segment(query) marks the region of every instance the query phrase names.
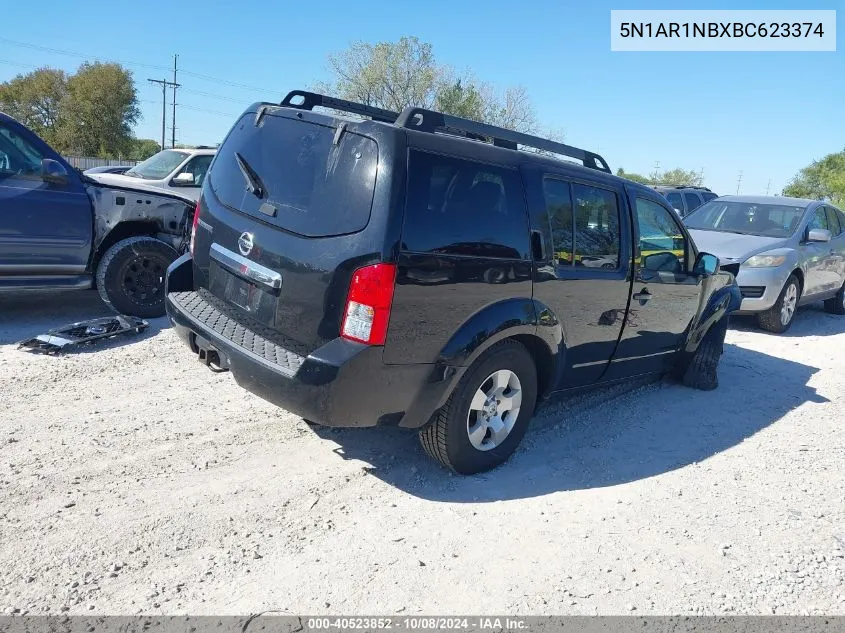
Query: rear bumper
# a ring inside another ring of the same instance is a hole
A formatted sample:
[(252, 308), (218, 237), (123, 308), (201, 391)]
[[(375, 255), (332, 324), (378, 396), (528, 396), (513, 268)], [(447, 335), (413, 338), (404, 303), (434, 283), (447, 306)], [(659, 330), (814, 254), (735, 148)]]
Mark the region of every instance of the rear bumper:
[(193, 268), (190, 254), (184, 254), (168, 268), (166, 287), (166, 310), (174, 330), (196, 354), (212, 352), (216, 364), (230, 371), (239, 385), (254, 394), (301, 417), (327, 426), (352, 427), (387, 425), (418, 427), (426, 423), (438, 402), (431, 402), (431, 410), (421, 402), (422, 393), (429, 391), (435, 366), (423, 364), (411, 365), (385, 365), (382, 361), (382, 348), (369, 346), (338, 338), (304, 356), (297, 355), (239, 323), (230, 312), (220, 310), (213, 297), (193, 289)]

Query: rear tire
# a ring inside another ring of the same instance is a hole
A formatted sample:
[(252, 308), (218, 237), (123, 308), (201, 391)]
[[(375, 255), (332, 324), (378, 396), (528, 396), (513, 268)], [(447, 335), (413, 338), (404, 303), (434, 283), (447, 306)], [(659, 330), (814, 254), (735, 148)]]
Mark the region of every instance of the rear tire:
[[(801, 295), (800, 291), (801, 287), (797, 278), (793, 273), (787, 280), (777, 301), (772, 308), (757, 315), (757, 322), (760, 328), (775, 333), (782, 333), (787, 331), (794, 320), (798, 301)], [(790, 305), (792, 310), (788, 309)]]
[[(444, 466), (459, 474), (473, 474), (489, 470), (505, 462), (518, 446), (528, 427), (537, 400), (537, 373), (533, 358), (524, 346), (513, 340), (507, 340), (493, 346), (479, 357), (462, 378), (447, 402), (435, 415), (432, 421), (420, 430), (420, 441), (426, 453)], [(482, 407), (480, 401), (485, 393), (490, 394)], [(516, 415), (509, 415), (517, 408)]]
[(163, 316), (165, 312), (164, 282), (167, 268), (178, 256), (177, 251), (167, 244), (157, 239), (146, 236), (138, 236), (121, 240), (109, 248), (103, 256), (97, 268), (96, 281), (99, 294), (104, 303), (117, 313), (144, 318), (153, 318)]
[(723, 352), (724, 344), (727, 328), (727, 318), (725, 318), (706, 334), (682, 375), (682, 381), (685, 386), (699, 390), (708, 391), (716, 389), (718, 385), (718, 365)]
[(837, 315), (845, 315), (845, 286), (844, 284), (835, 297), (829, 299), (824, 302), (824, 308), (829, 313)]

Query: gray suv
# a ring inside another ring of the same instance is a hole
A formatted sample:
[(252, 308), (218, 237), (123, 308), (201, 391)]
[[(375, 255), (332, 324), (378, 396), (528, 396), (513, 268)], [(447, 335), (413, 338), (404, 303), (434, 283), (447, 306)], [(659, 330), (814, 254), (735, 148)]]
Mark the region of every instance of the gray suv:
[(703, 204), (719, 196), (706, 187), (694, 186), (662, 186), (658, 185), (652, 187), (667, 199), (672, 206), (678, 213), (680, 217), (684, 217)]

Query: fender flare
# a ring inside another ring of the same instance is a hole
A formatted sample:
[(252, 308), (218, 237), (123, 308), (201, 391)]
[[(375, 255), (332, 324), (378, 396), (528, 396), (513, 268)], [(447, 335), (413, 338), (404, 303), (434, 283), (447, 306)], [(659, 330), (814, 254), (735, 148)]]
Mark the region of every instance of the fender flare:
[(739, 309), (742, 299), (740, 289), (733, 278), (730, 283), (724, 285), (713, 292), (708, 299), (705, 307), (697, 321), (693, 324), (687, 337), (683, 352), (687, 354), (694, 354), (706, 336), (717, 327), (727, 328), (728, 320), (731, 313)]
[(437, 408), (442, 406), (454, 390), (464, 373), (479, 357), (496, 344), (506, 339), (521, 336), (529, 336), (538, 340), (545, 348), (552, 360), (551, 383), (556, 381), (563, 369), (565, 353), (564, 333), (558, 320), (552, 311), (542, 303), (534, 299), (525, 297), (502, 300), (484, 307), (465, 321), (443, 348), (438, 356), (437, 365), (443, 368), (443, 376), (447, 384)]

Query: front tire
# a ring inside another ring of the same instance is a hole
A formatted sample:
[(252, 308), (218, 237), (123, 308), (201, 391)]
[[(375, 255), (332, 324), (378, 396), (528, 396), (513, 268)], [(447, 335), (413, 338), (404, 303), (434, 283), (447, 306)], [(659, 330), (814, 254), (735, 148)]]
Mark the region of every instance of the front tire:
[(505, 462), (518, 446), (533, 415), (537, 397), (537, 373), (533, 358), (524, 346), (513, 340), (506, 340), (491, 347), (468, 369), (444, 407), (435, 416), (431, 422), (420, 430), (420, 440), (426, 453), (446, 467), (459, 474), (473, 474), (489, 470)]
[(758, 326), (763, 329), (775, 333), (782, 333), (787, 331), (793, 322), (800, 296), (800, 284), (797, 278), (793, 273), (787, 280), (777, 301), (772, 308), (757, 315)]
[(706, 334), (682, 374), (682, 381), (685, 386), (699, 390), (708, 391), (716, 389), (718, 385), (718, 364), (723, 353), (728, 321), (726, 316)]
[(845, 286), (844, 284), (835, 297), (829, 299), (824, 302), (824, 308), (829, 313), (837, 315), (845, 315)]
[(167, 244), (155, 238), (144, 236), (138, 236), (121, 240), (109, 248), (103, 256), (97, 268), (96, 281), (98, 291), (102, 300), (116, 313), (145, 318), (154, 318), (165, 315), (165, 304), (164, 287), (167, 268), (178, 256), (177, 251)]

